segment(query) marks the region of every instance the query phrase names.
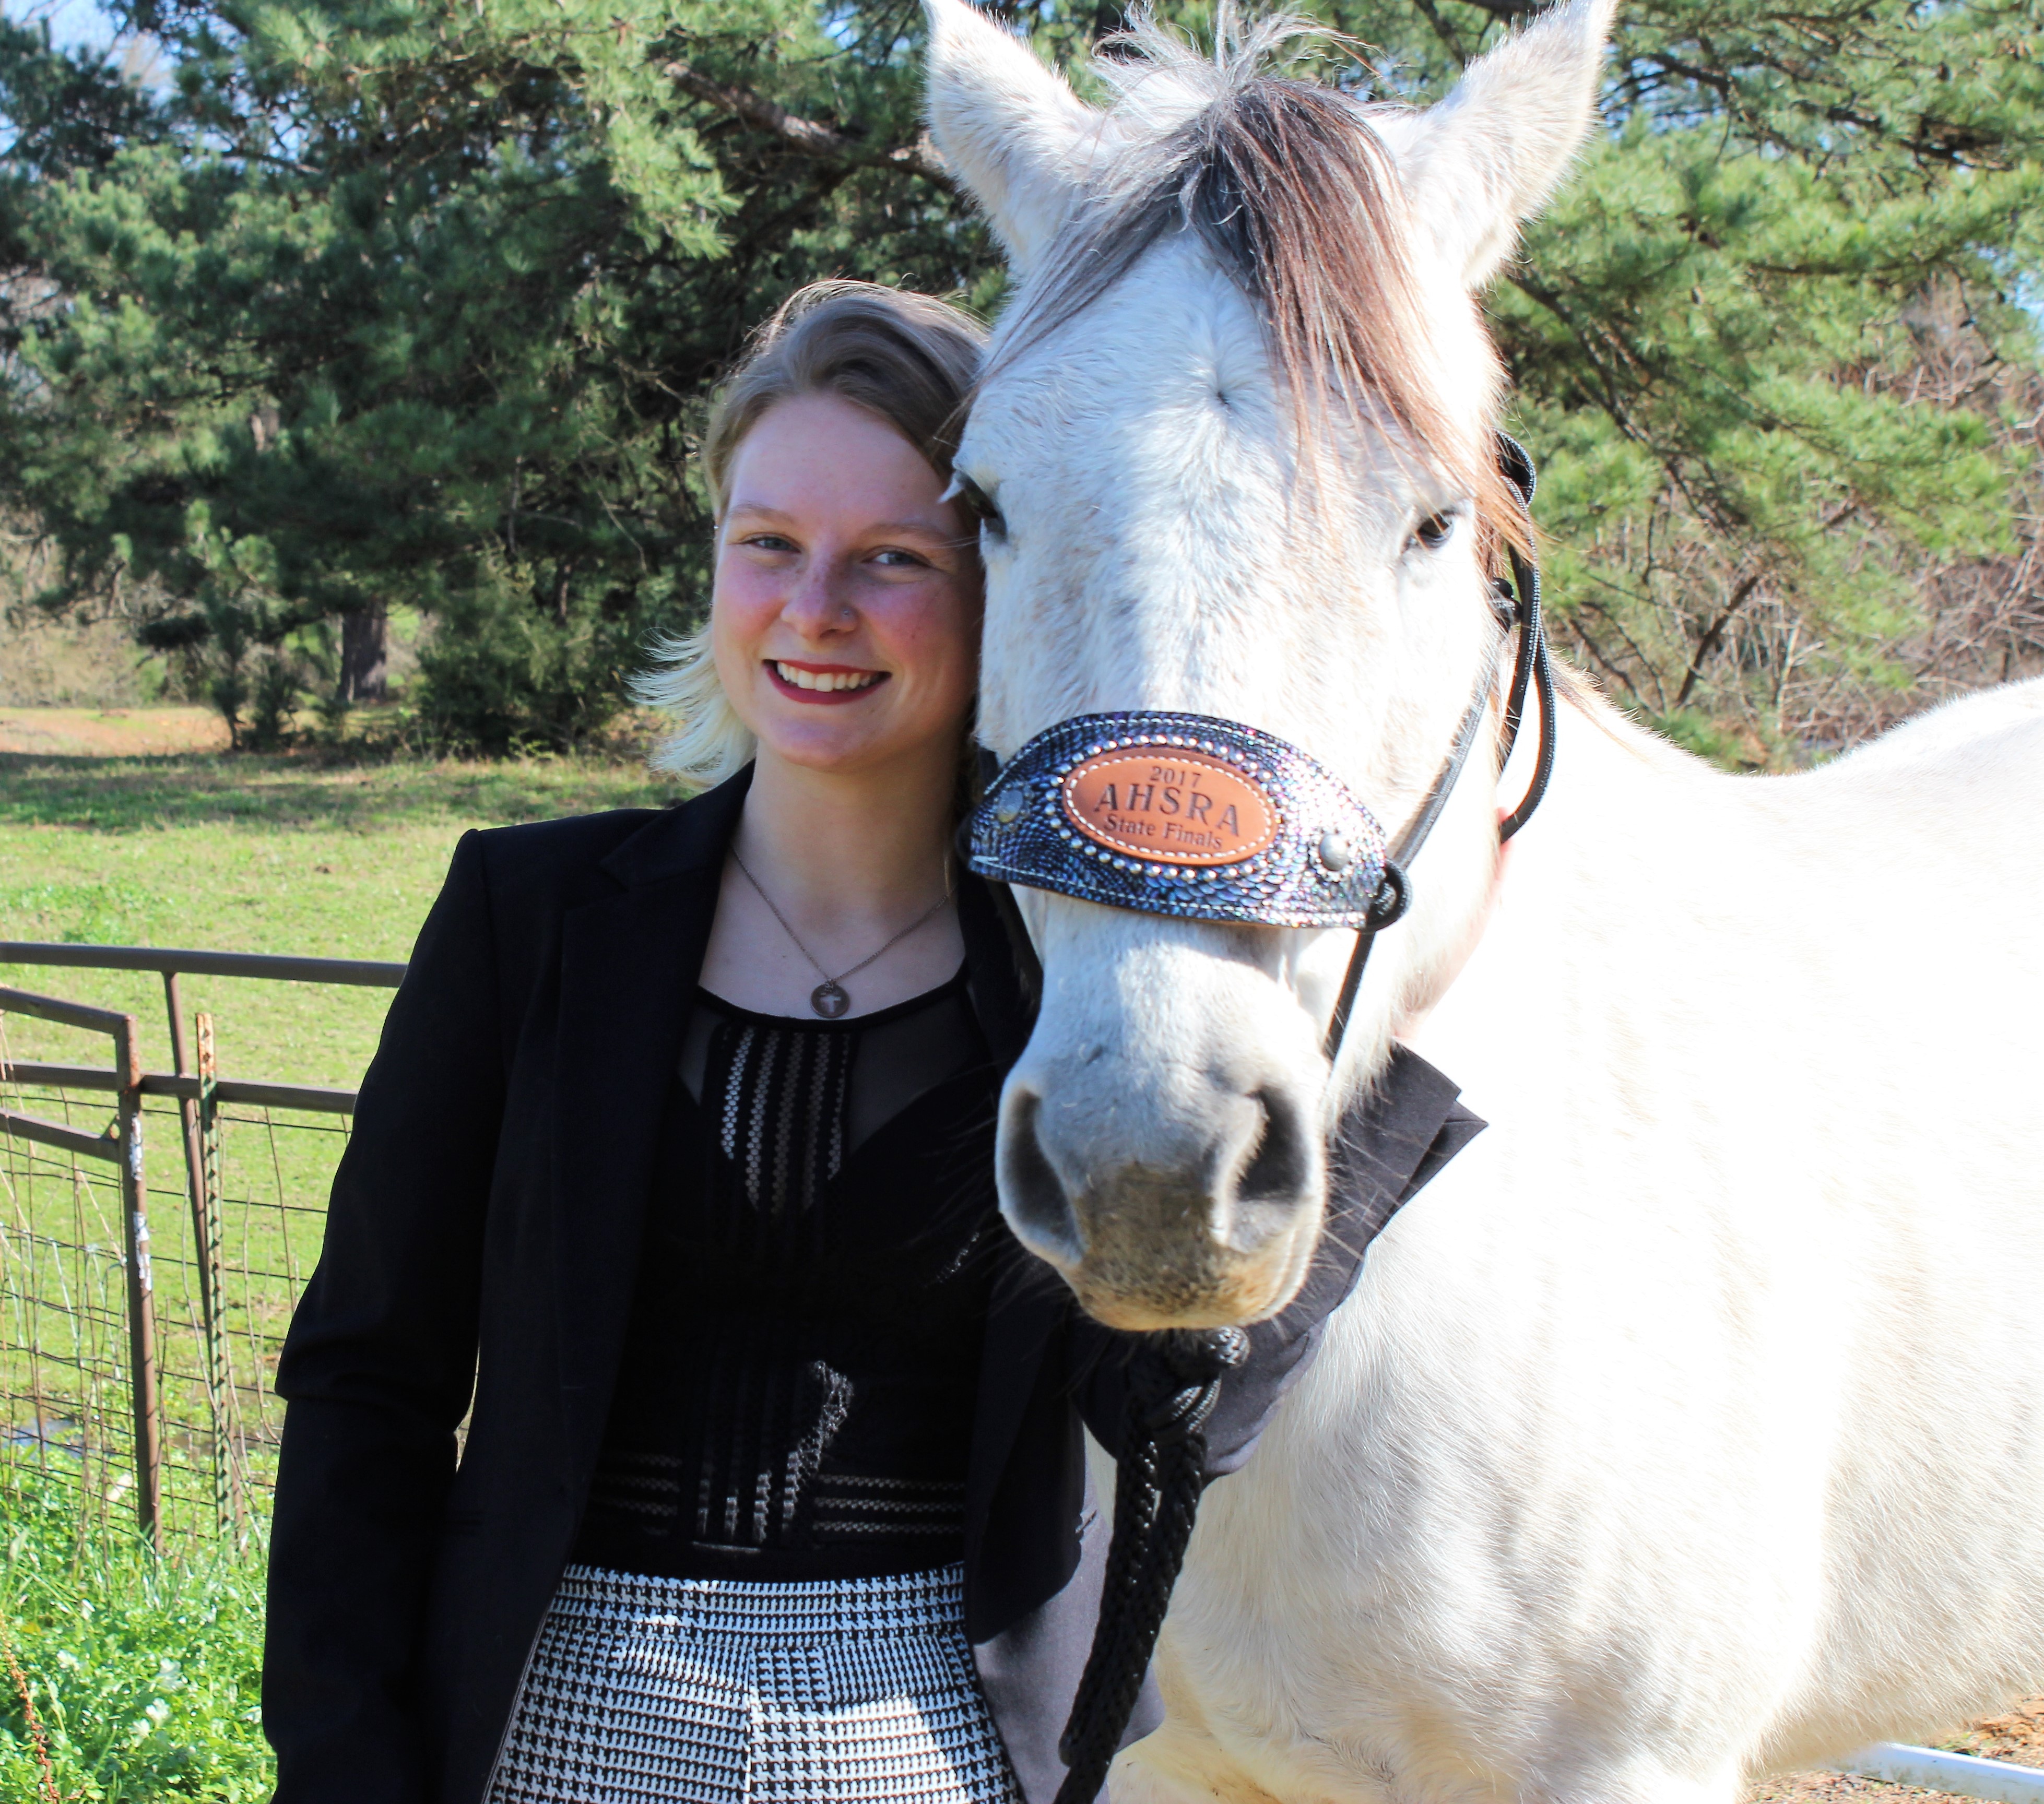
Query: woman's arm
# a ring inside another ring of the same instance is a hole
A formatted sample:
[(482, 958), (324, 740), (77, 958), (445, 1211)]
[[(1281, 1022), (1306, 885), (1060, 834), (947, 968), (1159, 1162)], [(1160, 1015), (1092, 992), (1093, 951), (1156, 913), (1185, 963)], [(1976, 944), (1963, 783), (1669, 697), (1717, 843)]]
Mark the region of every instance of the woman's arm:
[(410, 1804), (427, 1796), (426, 1756), (413, 1716), (413, 1664), (444, 1500), (455, 1468), (455, 1430), (468, 1407), (475, 1367), (482, 1233), (505, 1089), (497, 965), (481, 839), (472, 832), (463, 839), (390, 1012), (360, 1095), (353, 1133), (334, 1182), (323, 1253), (292, 1321), (276, 1384), (288, 1403), (273, 1520), (263, 1696), (264, 1728), (279, 1757), (276, 1804)]

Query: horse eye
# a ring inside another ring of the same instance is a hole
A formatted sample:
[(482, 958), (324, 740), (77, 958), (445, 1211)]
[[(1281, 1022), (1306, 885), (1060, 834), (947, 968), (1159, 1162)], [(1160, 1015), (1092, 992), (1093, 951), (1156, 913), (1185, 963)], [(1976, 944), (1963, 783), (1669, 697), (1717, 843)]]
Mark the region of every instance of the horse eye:
[(1455, 524), (1453, 513), (1443, 512), (1430, 516), (1420, 523), (1415, 531), (1414, 538), (1430, 551), (1438, 550), (1451, 535)]
[(999, 541), (1006, 538), (1006, 526), (1001, 512), (979, 485), (961, 473), (955, 472), (955, 480), (959, 499), (989, 535)]

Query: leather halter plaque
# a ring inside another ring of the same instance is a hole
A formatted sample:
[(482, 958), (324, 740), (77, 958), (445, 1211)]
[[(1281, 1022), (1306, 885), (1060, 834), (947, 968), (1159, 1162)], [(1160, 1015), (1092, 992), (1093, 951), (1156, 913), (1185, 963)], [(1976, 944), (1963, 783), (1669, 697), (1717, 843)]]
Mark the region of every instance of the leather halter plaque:
[(1267, 795), (1248, 775), (1205, 754), (1168, 747), (1108, 753), (1085, 760), (1065, 777), (1061, 791), (1064, 816), (1075, 828), (1099, 845), (1160, 863), (1202, 868), (1234, 863), (1266, 850), (1278, 836), (1280, 816)]
[(1385, 876), (1385, 839), (1377, 821), (1334, 775), (1297, 747), (1243, 723), (1183, 713), (1147, 710), (1073, 716), (1035, 735), (996, 773), (966, 832), (970, 869), (991, 880), (1035, 887), (1110, 906), (1185, 918), (1285, 927), (1361, 927), (1367, 922)]

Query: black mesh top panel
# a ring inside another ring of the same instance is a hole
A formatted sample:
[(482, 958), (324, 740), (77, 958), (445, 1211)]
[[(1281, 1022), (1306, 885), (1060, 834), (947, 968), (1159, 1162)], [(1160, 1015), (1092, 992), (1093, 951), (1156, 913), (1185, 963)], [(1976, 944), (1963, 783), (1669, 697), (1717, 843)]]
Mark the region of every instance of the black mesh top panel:
[(994, 1213), (991, 1154), (997, 1083), (959, 974), (940, 989), (873, 1015), (833, 1022), (757, 1015), (699, 992), (663, 1121), (660, 1160), (622, 1367), (574, 1559), (616, 1569), (670, 1576), (789, 1579), (878, 1575), (920, 1569), (962, 1558), (965, 1469), (998, 1220)]

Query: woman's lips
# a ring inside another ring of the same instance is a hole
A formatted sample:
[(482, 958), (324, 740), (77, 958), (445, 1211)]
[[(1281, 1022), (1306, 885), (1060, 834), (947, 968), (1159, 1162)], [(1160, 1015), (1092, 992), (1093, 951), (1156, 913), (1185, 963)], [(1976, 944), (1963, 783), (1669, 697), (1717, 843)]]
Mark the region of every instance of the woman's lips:
[(809, 705), (840, 705), (856, 701), (880, 687), (887, 679), (889, 673), (859, 670), (847, 666), (816, 666), (779, 660), (766, 660), (764, 664), (770, 682), (783, 695), (793, 700)]

